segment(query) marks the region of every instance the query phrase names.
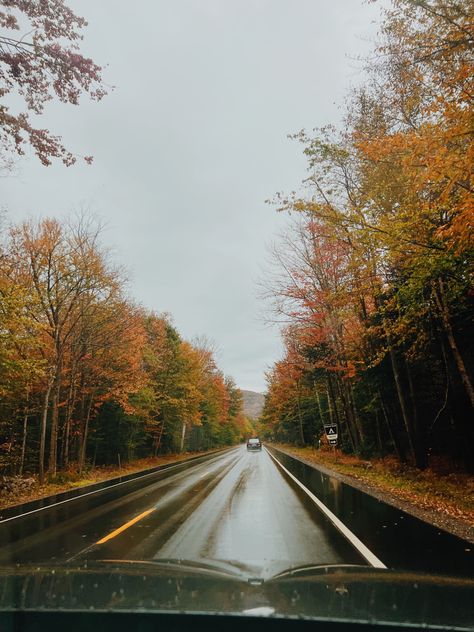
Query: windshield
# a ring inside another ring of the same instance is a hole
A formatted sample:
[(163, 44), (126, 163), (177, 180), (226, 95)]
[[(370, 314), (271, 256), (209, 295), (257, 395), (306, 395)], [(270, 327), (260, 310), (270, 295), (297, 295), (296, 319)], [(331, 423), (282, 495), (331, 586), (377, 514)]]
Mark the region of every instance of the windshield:
[(474, 598), (474, 454), (473, 149), (473, 8), (471, 0), (340, 0), (333, 2), (246, 0), (143, 0), (139, 3), (84, 0), (0, 1), (0, 609), (136, 609), (281, 616), (465, 627)]

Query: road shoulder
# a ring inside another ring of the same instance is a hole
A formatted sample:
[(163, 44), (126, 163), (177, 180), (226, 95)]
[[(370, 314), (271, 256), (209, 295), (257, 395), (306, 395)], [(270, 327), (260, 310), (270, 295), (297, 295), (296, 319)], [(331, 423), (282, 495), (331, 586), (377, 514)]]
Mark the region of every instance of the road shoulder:
[(228, 446), (221, 448), (204, 451), (162, 455), (138, 460), (123, 464), (119, 467), (102, 467), (90, 468), (81, 477), (73, 470), (59, 474), (55, 481), (47, 482), (43, 485), (39, 484), (37, 476), (11, 477), (4, 477), (0, 484), (0, 510), (7, 509), (67, 492), (80, 491), (84, 488), (99, 483), (111, 482), (121, 477), (135, 474), (146, 473), (152, 468), (181, 462), (216, 452)]
[[(326, 458), (323, 464), (318, 458), (318, 451), (313, 448), (298, 448), (291, 446), (279, 444), (272, 444), (276, 448), (287, 454), (320, 471), (374, 497), (426, 522), (466, 540), (474, 544), (474, 509), (459, 509), (455, 503), (450, 503), (436, 496), (436, 490), (426, 494), (410, 492), (410, 498), (402, 487), (399, 491), (380, 481), (371, 480), (371, 473), (365, 473), (361, 466), (361, 473), (351, 474), (338, 470), (338, 465), (342, 470), (345, 464), (335, 461), (329, 465)], [(465, 490), (466, 494), (470, 494), (469, 490)]]

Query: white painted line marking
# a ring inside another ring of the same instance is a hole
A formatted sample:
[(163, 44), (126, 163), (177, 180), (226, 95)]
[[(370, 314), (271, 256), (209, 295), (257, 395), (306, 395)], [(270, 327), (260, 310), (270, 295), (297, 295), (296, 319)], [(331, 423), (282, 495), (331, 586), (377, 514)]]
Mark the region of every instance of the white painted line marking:
[[(139, 480), (168, 471), (186, 463), (191, 463), (193, 459), (188, 460), (183, 460), (175, 464), (147, 474), (125, 481), (119, 482), (103, 488), (75, 496), (71, 498), (41, 507), (6, 519), (0, 520), (0, 525), (16, 519), (24, 517), (44, 510), (53, 508), (63, 504), (84, 498), (91, 495), (106, 491), (119, 486)], [(198, 457), (194, 460), (198, 461), (208, 455), (203, 455), (203, 457)], [(228, 452), (235, 448), (223, 449)], [(214, 458), (218, 458), (221, 454), (217, 453)], [(197, 462), (196, 465), (200, 465)]]
[(387, 568), (380, 559), (375, 556), (363, 543), (335, 514), (304, 485), (272, 454), (265, 448), (268, 454), (289, 477), (307, 494), (324, 514), (332, 523), (349, 541), (367, 561), (372, 566), (376, 568)]

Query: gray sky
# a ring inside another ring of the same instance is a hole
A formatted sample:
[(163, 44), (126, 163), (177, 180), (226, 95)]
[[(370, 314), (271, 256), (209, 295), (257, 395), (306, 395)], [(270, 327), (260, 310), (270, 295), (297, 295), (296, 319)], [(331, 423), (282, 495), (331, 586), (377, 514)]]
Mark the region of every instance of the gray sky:
[(186, 339), (203, 333), (215, 341), (220, 351), (218, 361), (224, 372), (233, 376), (241, 388), (264, 391), (264, 372), (281, 354), (278, 329), (263, 326), (255, 283), (267, 258), (266, 247), (284, 226), (286, 219), (263, 202), (277, 191), (296, 189), (306, 172), (300, 146), (285, 135), (340, 120), (340, 106), (348, 88), (362, 79), (354, 58), (369, 51), (375, 35), (379, 9), (360, 0), (140, 0), (69, 0), (69, 4), (89, 22), (82, 51), (104, 66), (106, 82), (116, 88), (100, 104), (83, 102), (79, 108), (52, 104), (40, 124), (63, 136), (66, 146), (78, 154), (95, 156), (93, 165), (43, 167), (32, 156), (19, 161), (17, 177), (2, 178), (2, 200), (11, 221), (39, 215), (61, 216), (86, 205), (107, 224), (103, 241), (114, 249), (115, 257), (129, 269), (130, 293), (147, 308), (171, 313), (178, 329)]

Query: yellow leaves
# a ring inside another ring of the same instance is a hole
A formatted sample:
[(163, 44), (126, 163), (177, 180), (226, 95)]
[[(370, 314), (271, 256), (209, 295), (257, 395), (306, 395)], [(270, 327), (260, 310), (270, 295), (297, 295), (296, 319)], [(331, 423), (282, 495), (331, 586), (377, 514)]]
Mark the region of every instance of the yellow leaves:
[[(384, 28), (387, 38), (380, 51), (387, 56), (384, 62), (373, 68), (378, 80), (378, 88), (375, 96), (386, 108), (385, 119), (391, 123), (387, 129), (372, 129), (362, 126), (370, 132), (354, 137), (355, 146), (364, 160), (369, 161), (368, 169), (378, 169), (380, 164), (389, 164), (402, 180), (401, 207), (410, 208), (413, 219), (427, 218), (419, 229), (418, 242), (428, 244), (432, 238), (444, 240), (447, 246), (460, 250), (472, 241), (472, 211), (474, 160), (474, 114), (473, 110), (474, 74), (474, 62), (467, 33), (472, 32), (472, 14), (468, 11), (452, 16), (449, 4), (437, 3), (437, 10), (430, 12), (420, 3), (416, 6), (401, 0), (397, 0), (394, 12), (386, 14)], [(413, 228), (407, 223), (401, 229), (400, 237), (410, 238)], [(447, 206), (451, 210), (444, 222), (440, 222), (439, 217), (445, 215)]]

